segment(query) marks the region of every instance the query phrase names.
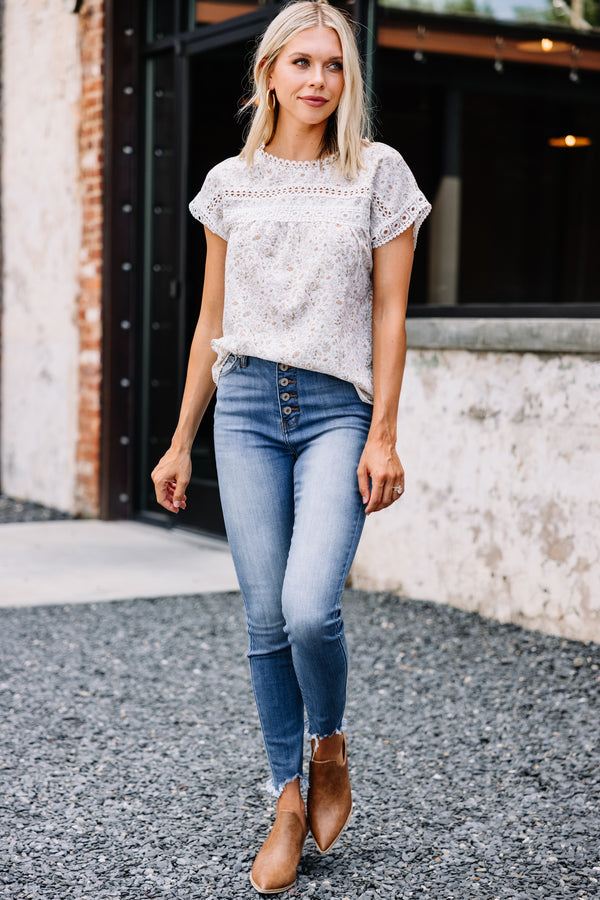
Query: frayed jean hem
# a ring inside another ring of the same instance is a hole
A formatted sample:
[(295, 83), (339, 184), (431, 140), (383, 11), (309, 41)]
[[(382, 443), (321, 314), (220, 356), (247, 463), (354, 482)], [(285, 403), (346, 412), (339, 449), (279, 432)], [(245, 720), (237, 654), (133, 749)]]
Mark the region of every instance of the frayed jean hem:
[(287, 779), (276, 787), (272, 778), (265, 784), (265, 790), (272, 796), (278, 799), (285, 787), (296, 780), (299, 780), (301, 787), (306, 788), (308, 787), (308, 780), (303, 774), (299, 774)]
[(321, 739), (327, 738), (345, 733), (347, 726), (347, 721), (345, 717), (342, 720), (341, 726), (329, 734), (310, 733), (308, 723), (306, 727), (306, 732), (311, 742), (314, 741), (314, 747), (312, 752), (313, 756), (319, 745)]

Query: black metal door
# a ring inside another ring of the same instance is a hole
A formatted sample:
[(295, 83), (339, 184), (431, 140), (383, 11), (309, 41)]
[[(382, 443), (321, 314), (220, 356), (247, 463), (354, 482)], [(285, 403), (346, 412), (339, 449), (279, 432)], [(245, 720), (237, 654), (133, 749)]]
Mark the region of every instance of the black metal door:
[(205, 257), (204, 229), (188, 212), (188, 203), (201, 186), (207, 171), (220, 160), (239, 152), (242, 142), (242, 126), (236, 119), (250, 48), (248, 38), (264, 29), (264, 16), (257, 14), (255, 23), (246, 20), (243, 30), (224, 27), (218, 35), (206, 33), (189, 41), (168, 41), (144, 59), (145, 103), (143, 118), (145, 141), (142, 185), (142, 259), (141, 310), (138, 329), (139, 387), (139, 438), (138, 513), (145, 518), (172, 518), (174, 523), (214, 534), (225, 534), (218, 493), (212, 434), (213, 401), (200, 427), (192, 452), (193, 476), (187, 492), (187, 509), (175, 519), (162, 512), (156, 503), (149, 473), (169, 445), (176, 422), (185, 379), (187, 358), (200, 307)]

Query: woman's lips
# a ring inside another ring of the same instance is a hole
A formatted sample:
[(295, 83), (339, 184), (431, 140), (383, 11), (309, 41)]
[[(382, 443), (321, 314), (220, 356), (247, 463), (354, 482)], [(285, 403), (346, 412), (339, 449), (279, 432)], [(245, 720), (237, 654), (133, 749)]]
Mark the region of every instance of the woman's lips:
[(300, 98), (301, 100), (310, 106), (317, 107), (323, 106), (328, 102), (326, 98), (321, 97), (317, 96), (305, 96)]

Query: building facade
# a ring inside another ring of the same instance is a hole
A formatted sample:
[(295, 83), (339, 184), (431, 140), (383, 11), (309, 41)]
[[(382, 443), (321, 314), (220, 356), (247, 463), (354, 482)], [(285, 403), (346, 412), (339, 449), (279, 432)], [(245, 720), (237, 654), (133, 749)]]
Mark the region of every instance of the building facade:
[[(598, 3), (536, 0), (527, 10), (502, 0), (489, 4), (357, 0), (349, 7), (358, 23), (377, 137), (400, 149), (435, 208), (419, 239), (409, 306), (409, 356), (399, 416), (399, 450), (407, 471), (407, 492), (401, 503), (368, 520), (353, 572), (354, 584), (448, 603), (568, 636), (600, 640), (600, 464), (600, 17)], [(2, 27), (2, 325), (1, 488), (6, 493), (84, 515), (163, 522), (148, 475), (171, 437), (183, 384), (187, 351), (199, 307), (204, 255), (202, 230), (186, 210), (210, 166), (241, 147), (242, 129), (236, 115), (250, 50), (278, 6), (272, 3), (177, 0), (5, 0)], [(213, 534), (223, 534), (212, 448), (211, 416), (207, 416), (196, 441), (187, 525)]]

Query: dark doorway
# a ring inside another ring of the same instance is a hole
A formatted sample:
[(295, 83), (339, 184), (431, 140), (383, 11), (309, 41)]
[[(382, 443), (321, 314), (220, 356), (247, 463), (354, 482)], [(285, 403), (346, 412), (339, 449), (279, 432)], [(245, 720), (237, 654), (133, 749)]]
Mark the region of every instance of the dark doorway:
[[(243, 127), (237, 116), (239, 110), (243, 80), (250, 48), (244, 43), (236, 43), (218, 49), (197, 54), (190, 59), (188, 195), (189, 201), (201, 186), (208, 171), (220, 161), (239, 152), (241, 148)], [(213, 442), (214, 398), (201, 424), (192, 454), (193, 476), (188, 494), (189, 502), (186, 517), (193, 526), (209, 531), (225, 534), (218, 494)], [(185, 356), (189, 349), (199, 312), (205, 260), (205, 242), (203, 225), (187, 216), (187, 258), (186, 262), (187, 300), (185, 311)]]
[[(174, 48), (145, 60), (145, 152), (143, 182), (143, 272), (138, 337), (140, 367), (138, 512), (143, 518), (173, 520), (157, 506), (150, 476), (153, 467), (168, 447), (176, 422), (185, 380), (187, 358), (200, 307), (205, 259), (204, 228), (188, 213), (188, 203), (199, 190), (209, 169), (222, 159), (237, 154), (241, 148), (243, 127), (237, 116), (251, 42), (237, 41), (206, 49), (189, 45), (183, 55)], [(187, 509), (177, 517), (176, 523), (216, 535), (225, 534), (218, 493), (213, 444), (213, 400), (200, 427), (192, 454), (193, 476), (187, 491)]]

